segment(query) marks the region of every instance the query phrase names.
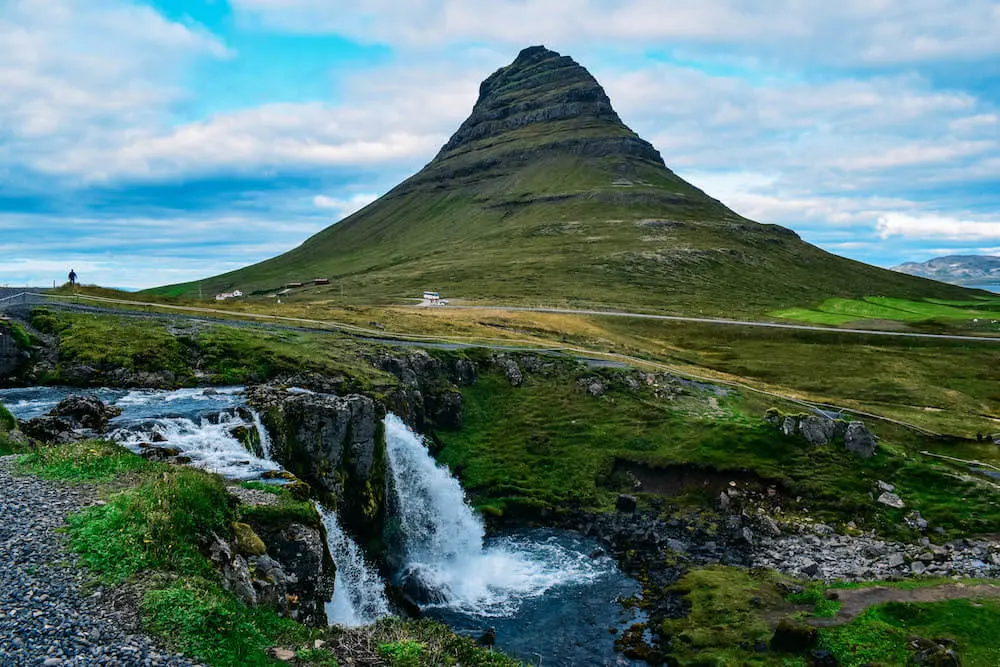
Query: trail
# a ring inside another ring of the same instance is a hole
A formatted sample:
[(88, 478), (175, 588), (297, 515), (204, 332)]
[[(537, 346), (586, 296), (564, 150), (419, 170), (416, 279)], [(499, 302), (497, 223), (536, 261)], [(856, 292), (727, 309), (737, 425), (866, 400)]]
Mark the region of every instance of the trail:
[(870, 607), (891, 602), (912, 603), (922, 603), (961, 599), (1000, 598), (1000, 585), (990, 584), (976, 584), (950, 583), (941, 585), (907, 589), (894, 588), (879, 586), (850, 589), (836, 589), (841, 606), (836, 616), (829, 618), (808, 619), (811, 625), (823, 627), (842, 625), (849, 622)]
[(97, 502), (96, 494), (91, 487), (61, 484), (10, 474), (16, 456), (0, 457), (0, 577), (0, 665), (88, 666), (97, 665), (169, 667), (191, 666), (192, 662), (162, 649), (150, 638), (139, 633), (137, 601), (126, 589), (85, 591), (86, 575), (66, 547), (65, 536), (57, 532), (64, 524), (65, 516)]

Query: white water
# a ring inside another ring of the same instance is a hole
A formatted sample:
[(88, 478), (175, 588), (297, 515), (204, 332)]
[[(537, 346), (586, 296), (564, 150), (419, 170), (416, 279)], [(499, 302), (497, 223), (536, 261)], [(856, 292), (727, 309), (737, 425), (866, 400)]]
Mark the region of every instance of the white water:
[(334, 597), (327, 605), (326, 610), (329, 623), (349, 627), (356, 627), (370, 624), (391, 614), (385, 592), (385, 584), (378, 572), (367, 563), (360, 547), (342, 529), (335, 513), (327, 510), (317, 503), (316, 507), (320, 514), (327, 532), (328, 547), (336, 566)]
[(253, 417), (253, 423), (259, 436), (262, 454), (265, 459), (271, 460), (272, 453), (271, 450), (272, 446), (269, 434), (267, 430), (262, 423), (260, 415), (256, 410), (250, 410)]
[(415, 581), (440, 602), (429, 606), (439, 606), (481, 616), (508, 616), (514, 614), (524, 600), (540, 596), (553, 588), (566, 584), (583, 584), (594, 581), (608, 572), (608, 564), (566, 547), (553, 540), (541, 543), (518, 537), (501, 538), (484, 547), (484, 527), (481, 519), (466, 502), (462, 488), (446, 467), (437, 465), (420, 439), (394, 414), (385, 419), (388, 456), (405, 549), (402, 579)]

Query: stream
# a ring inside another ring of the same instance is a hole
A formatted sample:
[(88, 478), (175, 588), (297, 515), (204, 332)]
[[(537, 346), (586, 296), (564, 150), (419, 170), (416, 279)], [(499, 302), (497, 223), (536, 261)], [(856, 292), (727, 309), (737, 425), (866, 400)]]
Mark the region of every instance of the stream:
[[(537, 529), (487, 536), (482, 520), (467, 502), (459, 481), (432, 459), (421, 438), (392, 414), (385, 419), (394, 533), (389, 542), (401, 565), (391, 580), (418, 602), (425, 616), (442, 621), (461, 633), (476, 638), (491, 627), (496, 631), (496, 647), (517, 658), (537, 664), (565, 666), (587, 664), (639, 665), (614, 651), (616, 633), (643, 618), (621, 606), (620, 599), (641, 593), (639, 583), (623, 574), (596, 542), (568, 531)], [(185, 389), (175, 391), (98, 389), (87, 392), (124, 411), (110, 422), (108, 436), (137, 453), (149, 441), (179, 449), (197, 467), (240, 481), (260, 479), (265, 472), (282, 469), (274, 460), (253, 456), (229, 431), (238, 426), (259, 429), (265, 454), (269, 452), (269, 439), (256, 414), (246, 408), (241, 387)], [(328, 534), (329, 548), (338, 566), (334, 597), (326, 607), (331, 624), (361, 626), (391, 614), (382, 576), (353, 539), (343, 531), (335, 514), (318, 506)], [(0, 401), (20, 420), (43, 415), (79, 389), (36, 387), (0, 390)]]

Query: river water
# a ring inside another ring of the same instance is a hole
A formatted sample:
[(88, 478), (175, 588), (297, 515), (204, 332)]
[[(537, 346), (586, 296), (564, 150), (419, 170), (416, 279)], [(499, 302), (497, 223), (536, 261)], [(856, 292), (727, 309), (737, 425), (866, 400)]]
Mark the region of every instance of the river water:
[[(640, 619), (619, 604), (622, 598), (640, 594), (640, 584), (624, 575), (595, 542), (568, 531), (532, 530), (487, 537), (481, 518), (469, 506), (459, 482), (433, 460), (419, 436), (390, 414), (386, 419), (393, 507), (399, 531), (395, 546), (403, 552), (401, 569), (392, 575), (395, 583), (417, 593), (424, 614), (450, 625), (459, 632), (475, 637), (494, 627), (497, 648), (527, 662), (549, 665), (635, 665), (614, 651), (615, 633)], [(258, 480), (264, 472), (282, 469), (278, 463), (250, 454), (230, 432), (236, 426), (260, 429), (266, 449), (267, 437), (256, 415), (246, 408), (241, 387), (168, 391), (102, 389), (87, 391), (124, 412), (110, 422), (110, 437), (137, 452), (148, 442), (179, 449), (198, 467), (237, 480)], [(335, 597), (326, 608), (332, 623), (349, 626), (365, 625), (389, 613), (384, 580), (351, 537), (342, 530), (335, 514), (319, 507), (327, 530), (330, 549), (338, 565)], [(43, 415), (79, 389), (38, 387), (0, 390), (0, 401), (20, 420)]]

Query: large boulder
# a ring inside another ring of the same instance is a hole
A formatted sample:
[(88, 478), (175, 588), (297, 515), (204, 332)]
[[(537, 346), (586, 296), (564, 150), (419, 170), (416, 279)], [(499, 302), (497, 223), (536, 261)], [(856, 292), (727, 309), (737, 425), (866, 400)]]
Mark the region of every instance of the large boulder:
[(876, 436), (869, 430), (863, 422), (853, 421), (848, 424), (846, 430), (844, 437), (844, 445), (847, 450), (863, 458), (871, 458), (875, 453), (877, 442)]
[(101, 433), (106, 432), (109, 420), (123, 413), (119, 407), (109, 406), (93, 395), (80, 394), (70, 396), (62, 400), (49, 414), (55, 417), (65, 417), (76, 423), (79, 427)]
[(834, 420), (828, 418), (817, 416), (806, 416), (799, 421), (799, 431), (804, 439), (811, 444), (817, 446), (827, 445), (832, 441), (836, 433), (836, 428)]
[(384, 510), (386, 470), (385, 446), (381, 412), (371, 398), (356, 394), (341, 396), (326, 394), (294, 392), (272, 385), (250, 387), (247, 391), (248, 403), (260, 412), (262, 421), (270, 436), (272, 458), (305, 482), (338, 509), (345, 528), (357, 535), (374, 539), (380, 534)]
[(41, 442), (55, 444), (78, 442), (84, 438), (78, 431), (76, 423), (70, 419), (65, 417), (42, 416), (25, 421), (20, 424), (20, 430), (28, 437)]

